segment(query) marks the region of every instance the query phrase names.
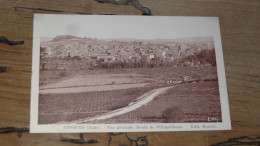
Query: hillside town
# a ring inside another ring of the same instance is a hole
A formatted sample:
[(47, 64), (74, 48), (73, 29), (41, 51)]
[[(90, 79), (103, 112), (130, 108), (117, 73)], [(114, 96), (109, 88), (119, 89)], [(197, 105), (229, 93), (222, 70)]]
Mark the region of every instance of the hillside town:
[[(79, 69), (83, 70), (100, 68), (98, 69), (125, 68), (155, 67), (170, 66), (181, 66), (185, 65), (190, 66), (206, 65), (208, 64), (215, 65), (210, 60), (215, 60), (214, 42), (212, 37), (206, 37), (188, 38), (173, 40), (145, 40), (123, 39), (104, 40), (86, 37), (82, 38), (68, 35), (61, 35), (47, 41), (40, 42), (40, 70), (53, 69)], [(210, 52), (211, 56), (208, 56)]]

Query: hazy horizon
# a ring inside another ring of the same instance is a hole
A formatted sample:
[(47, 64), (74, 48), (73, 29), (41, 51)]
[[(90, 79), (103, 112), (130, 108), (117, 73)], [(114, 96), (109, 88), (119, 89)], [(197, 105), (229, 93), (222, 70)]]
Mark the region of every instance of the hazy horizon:
[(81, 37), (89, 37), (101, 39), (122, 38), (149, 39), (173, 39), (185, 37), (195, 37), (199, 36), (203, 37), (210, 36), (214, 36), (219, 29), (218, 24), (218, 17), (183, 17), (161, 16), (114, 16), (92, 15), (75, 15), (39, 14), (35, 14), (34, 17), (36, 19), (37, 25), (34, 25), (38, 31), (37, 33), (39, 36), (54, 37), (58, 35), (73, 35)]
[[(173, 41), (185, 39), (196, 39), (205, 38), (209, 39), (209, 38), (213, 40), (215, 38), (212, 36), (204, 36), (188, 37), (190, 36), (186, 37), (183, 37), (172, 39), (159, 38), (153, 39), (145, 39), (129, 38), (111, 38), (103, 39), (90, 37), (85, 37), (87, 36), (82, 37), (74, 35), (70, 35), (68, 36), (79, 37), (83, 39), (86, 38), (84, 37), (88, 38), (100, 40), (112, 41), (114, 40), (127, 41), (131, 40), (132, 41), (138, 41), (138, 40), (142, 41), (146, 41), (161, 40)], [(47, 41), (45, 40), (50, 41), (56, 37), (59, 36), (67, 36), (65, 35), (58, 35), (54, 37), (45, 36), (41, 36), (40, 38), (40, 42), (45, 42)], [(42, 41), (43, 40), (45, 41)]]

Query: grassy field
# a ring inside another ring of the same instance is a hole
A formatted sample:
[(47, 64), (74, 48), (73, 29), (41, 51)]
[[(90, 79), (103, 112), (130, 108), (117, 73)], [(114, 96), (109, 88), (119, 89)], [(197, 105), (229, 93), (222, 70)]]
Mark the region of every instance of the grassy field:
[[(112, 118), (104, 121), (98, 121), (101, 123), (121, 123), (144, 122), (205, 122), (209, 116), (216, 117), (221, 121), (218, 85), (218, 81), (203, 82), (207, 80), (216, 79), (217, 77), (216, 67), (208, 66), (204, 67), (176, 67), (154, 68), (117, 69), (107, 70), (91, 70), (84, 72), (71, 73), (67, 76), (56, 78), (52, 80), (48, 75), (54, 74), (50, 71), (43, 71), (40, 78), (44, 82), (43, 86), (54, 85), (50, 87), (55, 88), (56, 85), (69, 85), (70, 82), (74, 82), (75, 87), (76, 85), (84, 86), (83, 81), (88, 84), (100, 84), (98, 81), (102, 79), (102, 84), (116, 84), (132, 82), (146, 82), (150, 84), (144, 87), (124, 89), (119, 90), (115, 89), (108, 91), (93, 91), (74, 93), (60, 94), (62, 93), (42, 94), (39, 95), (39, 124), (48, 124), (60, 122), (68, 122), (98, 115), (123, 107), (134, 101), (139, 96), (153, 89), (165, 86), (170, 86), (165, 83), (169, 80), (173, 80), (178, 81), (183, 80), (183, 76), (190, 76), (192, 79), (201, 81), (197, 83), (181, 84), (161, 95), (157, 97), (152, 101), (146, 105), (136, 110), (117, 117)], [(90, 77), (95, 75), (97, 81), (89, 82), (83, 79), (76, 77)]]
[[(40, 71), (40, 86), (44, 86), (49, 84), (58, 83), (67, 79), (74, 78), (72, 77), (79, 76), (87, 76), (85, 75), (93, 76), (93, 75), (98, 77), (100, 75), (112, 75), (125, 74), (142, 75), (144, 80), (148, 78), (152, 79), (155, 81), (165, 81), (170, 79), (173, 80), (182, 80), (184, 75), (185, 76), (190, 76), (195, 79), (199, 79), (203, 80), (209, 78), (216, 78), (217, 74), (216, 67), (210, 66), (207, 66), (203, 67), (175, 67), (153, 68), (137, 68), (115, 69), (107, 69), (103, 70), (99, 69), (93, 70), (82, 71), (60, 70), (48, 70)], [(140, 80), (140, 78), (137, 79)]]
[(93, 92), (62, 94), (39, 94), (39, 124), (47, 124), (59, 122), (67, 122), (76, 120), (88, 117), (96, 116), (96, 115), (105, 113), (125, 106), (136, 99), (139, 96), (151, 90), (156, 87), (147, 87), (143, 88), (134, 88), (119, 90), (111, 91)]
[(57, 82), (58, 83), (52, 83), (48, 85), (42, 86), (41, 89), (55, 88), (70, 87), (90, 86), (103, 85), (109, 85), (124, 84), (143, 83), (152, 82), (152, 79), (143, 77), (142, 75), (138, 74), (94, 74), (96, 75), (84, 74), (86, 75), (81, 75), (75, 76), (65, 80)]
[(142, 107), (134, 111), (109, 119), (105, 121), (95, 121), (101, 123), (132, 123), (132, 121), (140, 123), (173, 123), (196, 122), (207, 122), (208, 117), (214, 117), (218, 118), (218, 122), (222, 122), (221, 113), (220, 101), (219, 97), (218, 84), (215, 80), (210, 82), (206, 82), (192, 83), (182, 84), (173, 88), (169, 90), (165, 93), (157, 97), (151, 102), (145, 106)]

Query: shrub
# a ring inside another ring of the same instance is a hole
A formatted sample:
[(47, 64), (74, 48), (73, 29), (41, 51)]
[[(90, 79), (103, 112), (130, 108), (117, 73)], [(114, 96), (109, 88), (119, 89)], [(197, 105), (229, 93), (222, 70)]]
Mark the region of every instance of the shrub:
[(203, 63), (207, 62), (211, 64), (212, 66), (216, 66), (216, 62), (215, 51), (214, 49), (206, 49), (204, 50), (203, 50), (196, 55), (196, 57), (199, 61)]
[(168, 108), (162, 112), (163, 123), (167, 123), (178, 122), (182, 122), (182, 117), (184, 113), (178, 108), (176, 107), (172, 107), (174, 108)]
[(60, 71), (59, 76), (63, 78), (67, 76), (68, 74), (64, 71), (62, 72), (61, 73)]

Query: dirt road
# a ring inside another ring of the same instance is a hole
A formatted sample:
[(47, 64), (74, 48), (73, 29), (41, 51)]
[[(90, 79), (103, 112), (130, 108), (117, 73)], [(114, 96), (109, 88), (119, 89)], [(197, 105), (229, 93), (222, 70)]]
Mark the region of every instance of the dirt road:
[(174, 86), (169, 86), (171, 87), (166, 87), (155, 89), (146, 93), (138, 98), (137, 99), (135, 102), (129, 103), (129, 105), (125, 107), (109, 112), (105, 114), (90, 118), (84, 120), (80, 120), (73, 123), (75, 123), (79, 124), (97, 120), (102, 120), (114, 117), (120, 115), (124, 114), (137, 109), (145, 105), (151, 101), (155, 98), (160, 94), (171, 88), (176, 87)]

